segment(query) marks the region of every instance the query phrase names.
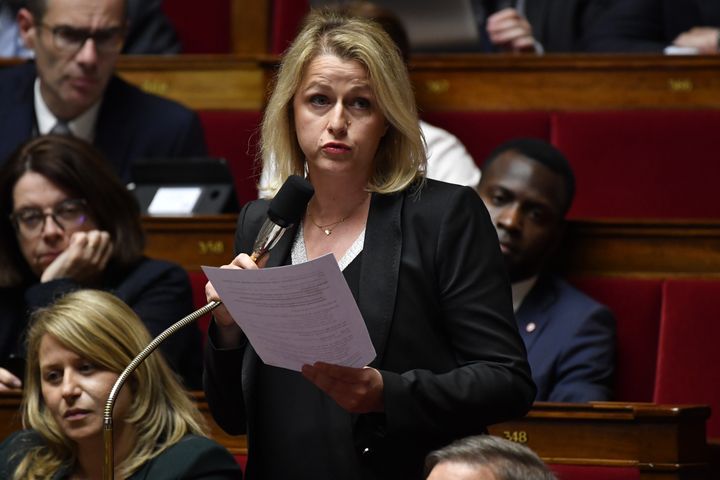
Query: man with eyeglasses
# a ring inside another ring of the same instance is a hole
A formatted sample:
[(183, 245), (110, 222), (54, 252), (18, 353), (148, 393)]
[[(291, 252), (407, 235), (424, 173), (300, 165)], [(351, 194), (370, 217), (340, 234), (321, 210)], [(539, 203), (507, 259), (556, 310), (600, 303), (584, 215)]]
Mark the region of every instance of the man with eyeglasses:
[(27, 0), (27, 7), (18, 12), (18, 25), (25, 44), (34, 51), (35, 61), (0, 71), (0, 129), (2, 136), (0, 143), (0, 164), (23, 142), (34, 136), (50, 133), (70, 134), (92, 143), (103, 152), (123, 181), (131, 181), (131, 164), (135, 159), (147, 157), (186, 157), (207, 155), (204, 135), (197, 115), (175, 102), (145, 93), (120, 79), (113, 73), (127, 33), (127, 0)]
[[(181, 44), (177, 34), (170, 20), (164, 13), (162, 9), (163, 0), (127, 0), (129, 29), (122, 50), (123, 54), (143, 55), (176, 54), (182, 52)], [(0, 57), (17, 58), (31, 58), (34, 53), (26, 48), (19, 34), (16, 20), (18, 11), (26, 6), (27, 0), (0, 0)]]

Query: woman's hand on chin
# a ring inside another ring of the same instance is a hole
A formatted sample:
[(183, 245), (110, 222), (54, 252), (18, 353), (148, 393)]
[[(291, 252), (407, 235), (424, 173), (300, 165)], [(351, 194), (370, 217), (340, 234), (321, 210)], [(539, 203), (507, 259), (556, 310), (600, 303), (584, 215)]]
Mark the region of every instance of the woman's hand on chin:
[(4, 368), (0, 368), (0, 392), (9, 390), (18, 389), (22, 387), (22, 383), (20, 379)]
[(41, 276), (42, 283), (61, 278), (69, 278), (82, 283), (88, 282), (99, 277), (105, 269), (113, 251), (113, 246), (108, 232), (96, 230), (84, 232), (76, 232), (72, 235), (68, 246), (43, 272)]

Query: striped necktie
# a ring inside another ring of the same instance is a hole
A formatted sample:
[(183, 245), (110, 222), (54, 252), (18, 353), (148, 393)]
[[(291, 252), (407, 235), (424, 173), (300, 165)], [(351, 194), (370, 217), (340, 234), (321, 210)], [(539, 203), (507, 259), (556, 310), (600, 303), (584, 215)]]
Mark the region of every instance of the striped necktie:
[(74, 136), (69, 126), (68, 122), (63, 121), (59, 119), (58, 121), (49, 132), (51, 134), (70, 136)]

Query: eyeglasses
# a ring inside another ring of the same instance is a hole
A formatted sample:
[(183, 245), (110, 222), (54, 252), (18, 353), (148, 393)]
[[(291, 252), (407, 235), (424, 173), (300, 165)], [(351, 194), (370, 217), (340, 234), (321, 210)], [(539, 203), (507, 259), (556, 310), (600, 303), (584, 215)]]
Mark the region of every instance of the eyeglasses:
[(70, 26), (64, 25), (52, 26), (43, 23), (39, 25), (51, 32), (54, 46), (59, 50), (65, 53), (76, 53), (81, 49), (88, 39), (92, 39), (95, 47), (99, 53), (118, 53), (122, 48), (126, 31), (124, 27), (114, 27), (92, 31), (88, 29), (75, 28)]
[(47, 217), (50, 216), (53, 220), (63, 231), (81, 226), (87, 220), (87, 202), (83, 199), (69, 199), (59, 203), (53, 207), (51, 211), (46, 213), (43, 209), (37, 208), (24, 208), (12, 213), (10, 218), (19, 234), (27, 238), (32, 238), (39, 235), (44, 228)]

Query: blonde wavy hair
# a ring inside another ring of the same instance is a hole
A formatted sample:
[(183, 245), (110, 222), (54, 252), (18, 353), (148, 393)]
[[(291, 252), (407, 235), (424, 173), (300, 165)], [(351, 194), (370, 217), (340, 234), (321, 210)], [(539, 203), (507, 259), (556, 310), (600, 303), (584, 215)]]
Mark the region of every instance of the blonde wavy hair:
[[(65, 347), (102, 368), (120, 374), (131, 361), (151, 340), (151, 336), (137, 315), (123, 302), (109, 293), (95, 290), (83, 290), (68, 294), (49, 307), (38, 311), (33, 315), (27, 338), (27, 364), (22, 405), (23, 427), (36, 430), (45, 439), (45, 444), (29, 450), (14, 473), (14, 479), (48, 479), (63, 466), (73, 465), (77, 457), (76, 444), (68, 439), (44, 403), (41, 388), (41, 375), (39, 363), (39, 348), (44, 335), (51, 335)], [(132, 402), (123, 421), (132, 426), (136, 436), (131, 453), (116, 466), (115, 473), (118, 478), (126, 478), (148, 461), (179, 441), (186, 434), (205, 435), (206, 427), (202, 416), (160, 353), (156, 350), (137, 369), (123, 386), (132, 390)]]
[(267, 105), (261, 128), (262, 137), (260, 150), (264, 171), (268, 172), (266, 189), (272, 197), (289, 175), (305, 175), (305, 157), (297, 140), (292, 105), (293, 99), (309, 63), (318, 56), (327, 54), (358, 62), (366, 68), (371, 86), (389, 127), (378, 147), (372, 174), (367, 187), (370, 192), (391, 193), (400, 191), (424, 176), (426, 165), (425, 143), (420, 130), (414, 95), (405, 64), (395, 43), (379, 25), (372, 20), (347, 16), (333, 9), (326, 8), (312, 11), (308, 16), (301, 31), (284, 55), (275, 80), (275, 87)]

